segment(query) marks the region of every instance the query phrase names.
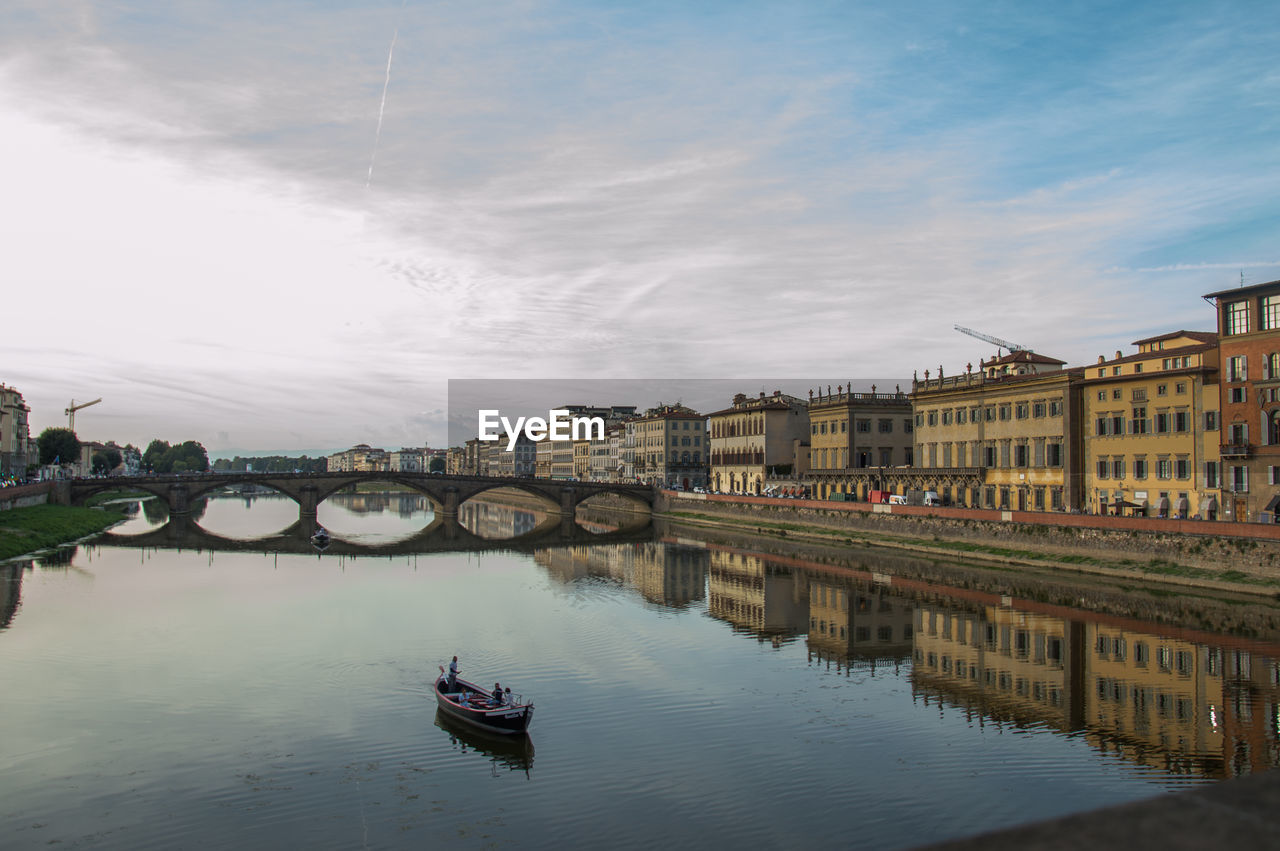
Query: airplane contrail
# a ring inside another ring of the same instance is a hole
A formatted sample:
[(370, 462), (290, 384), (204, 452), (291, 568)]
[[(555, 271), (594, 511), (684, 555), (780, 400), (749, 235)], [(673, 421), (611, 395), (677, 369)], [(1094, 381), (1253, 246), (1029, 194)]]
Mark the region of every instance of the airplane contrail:
[(393, 54), (396, 41), (398, 37), (398, 27), (393, 34), (389, 50), (384, 82), (374, 141), (366, 182), (366, 188), (370, 188), (383, 119), (385, 109), (387, 92), (389, 85)]

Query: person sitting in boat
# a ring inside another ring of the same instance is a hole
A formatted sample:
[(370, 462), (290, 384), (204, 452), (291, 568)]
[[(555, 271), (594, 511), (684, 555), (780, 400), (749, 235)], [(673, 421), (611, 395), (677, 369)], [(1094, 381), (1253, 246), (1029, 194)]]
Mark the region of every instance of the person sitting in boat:
[(505, 695), (503, 690), (499, 683), (495, 683), (494, 689), (492, 695), (492, 702), (495, 707), (500, 707), (505, 705)]

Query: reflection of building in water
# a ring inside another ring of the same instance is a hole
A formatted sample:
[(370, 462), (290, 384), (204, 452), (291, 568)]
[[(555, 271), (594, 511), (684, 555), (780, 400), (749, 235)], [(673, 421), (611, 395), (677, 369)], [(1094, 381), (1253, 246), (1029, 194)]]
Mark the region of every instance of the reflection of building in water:
[(404, 492), (350, 492), (335, 494), (329, 497), (330, 501), (355, 514), (365, 514), (382, 513), (389, 510), (395, 510), (399, 516), (406, 518), (432, 509), (431, 501), (424, 495)]
[(804, 590), (804, 576), (785, 568), (769, 564), (759, 556), (735, 552), (711, 550), (708, 588), (709, 612), (712, 616), (729, 622), (737, 628), (751, 632), (762, 637), (778, 638), (803, 633), (807, 628), (809, 615), (808, 595)]
[(463, 503), (458, 509), (458, 521), (465, 529), (483, 538), (494, 539), (510, 538), (530, 532), (546, 519), (546, 515), (509, 506), (472, 500)]
[(11, 562), (7, 564), (0, 565), (0, 630), (8, 627), (16, 613), (20, 604), (21, 586), (23, 575), (23, 565), (29, 566), (31, 562)]
[(655, 542), (639, 543), (549, 548), (535, 551), (534, 560), (556, 579), (568, 583), (587, 576), (607, 578), (637, 589), (646, 600), (672, 607), (683, 607), (694, 601), (704, 599), (708, 558), (706, 550), (674, 546)]
[(1280, 766), (1277, 732), (1280, 681), (1275, 660), (1244, 651), (1226, 649), (1096, 621), (1074, 621), (1002, 607), (988, 607), (982, 614), (925, 607), (919, 610), (916, 623), (913, 682), (918, 689), (1001, 720), (1045, 724), (1064, 731), (1084, 730), (1087, 742), (1130, 761), (1172, 772), (1210, 777), (1232, 776)]
[(1074, 657), (1068, 623), (1061, 619), (1004, 608), (989, 607), (981, 614), (922, 606), (916, 612), (913, 683), (926, 691), (935, 690), (947, 697), (996, 717), (1024, 723), (1041, 723), (1066, 732), (1078, 726), (1072, 721), (1073, 695), (1069, 674)]
[(913, 645), (914, 621), (914, 603), (891, 594), (884, 588), (866, 583), (827, 577), (811, 576), (808, 590), (809, 600), (808, 644), (810, 652), (822, 659), (841, 665), (858, 660), (874, 662), (881, 660), (900, 661), (910, 657)]

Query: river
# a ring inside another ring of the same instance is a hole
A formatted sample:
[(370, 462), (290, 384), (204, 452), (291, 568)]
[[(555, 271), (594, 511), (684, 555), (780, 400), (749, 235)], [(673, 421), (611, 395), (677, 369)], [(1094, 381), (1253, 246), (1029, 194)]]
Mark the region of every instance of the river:
[[(1168, 591), (932, 562), (868, 549), (813, 548), (663, 524), (621, 540), (552, 542), (376, 555), (377, 547), (409, 546), (434, 521), (428, 501), (412, 494), (340, 494), (320, 505), (319, 519), (347, 551), (284, 551), (276, 539), (299, 518), (289, 499), (252, 494), (211, 497), (193, 520), (210, 537), (152, 546), (168, 518), (150, 501), (109, 536), (37, 558), (0, 564), (0, 834), (5, 848), (460, 848), (693, 847), (908, 847), (1149, 797), (1273, 767), (1279, 762), (1280, 634), (1274, 601), (1203, 598)], [(512, 742), (476, 734), (437, 717), (431, 679), (457, 653), (464, 677), (507, 685), (537, 706), (529, 737)], [(526, 536), (548, 518), (516, 507), (465, 505), (461, 524), (480, 539)]]

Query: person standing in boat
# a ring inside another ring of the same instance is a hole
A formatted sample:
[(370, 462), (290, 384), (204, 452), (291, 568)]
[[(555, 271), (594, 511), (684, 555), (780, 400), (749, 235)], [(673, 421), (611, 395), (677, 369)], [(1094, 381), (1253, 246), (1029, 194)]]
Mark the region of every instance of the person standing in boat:
[(449, 665), (448, 674), (448, 687), (450, 691), (454, 691), (456, 688), (456, 683), (458, 671), (458, 657), (454, 655)]

